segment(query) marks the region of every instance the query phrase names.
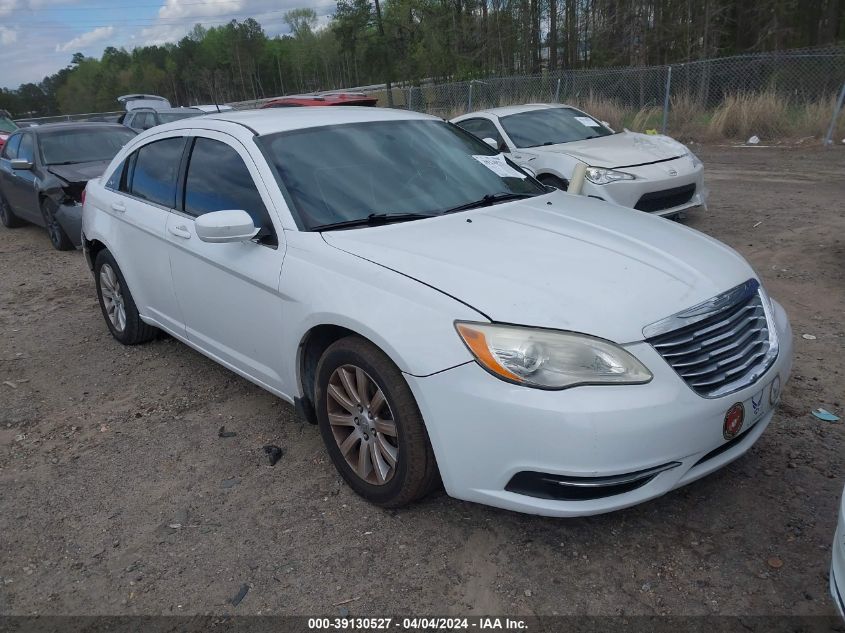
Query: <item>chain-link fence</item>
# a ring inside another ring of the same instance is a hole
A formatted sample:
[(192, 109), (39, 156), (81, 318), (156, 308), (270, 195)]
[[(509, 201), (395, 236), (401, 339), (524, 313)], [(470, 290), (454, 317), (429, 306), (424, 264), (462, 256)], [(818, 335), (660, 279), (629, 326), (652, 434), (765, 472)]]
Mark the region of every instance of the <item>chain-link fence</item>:
[[(671, 65), (553, 71), (533, 76), (489, 77), (450, 83), (421, 82), (415, 85), (401, 82), (393, 87), (389, 99), (384, 85), (344, 89), (378, 96), (380, 105), (426, 112), (447, 119), (467, 112), (494, 107), (531, 103), (566, 103), (582, 108), (617, 129), (627, 128), (637, 131), (662, 131), (684, 139), (747, 138), (753, 134), (769, 141), (784, 137), (819, 137), (828, 142), (842, 140), (845, 135), (845, 116), (842, 112), (845, 95), (845, 46), (738, 55)], [(97, 113), (43, 118), (38, 123), (69, 120), (106, 120), (120, 113)], [(273, 98), (226, 104), (238, 109), (250, 109), (259, 107)]]
[[(682, 136), (699, 137), (742, 137), (747, 134), (770, 138), (782, 136), (827, 136), (828, 130), (836, 139), (845, 133), (845, 123), (839, 115), (845, 82), (845, 47), (750, 54), (662, 66), (592, 69), (551, 72), (535, 76), (494, 77), (476, 80), (393, 89), (394, 106), (426, 112), (446, 118), (481, 109), (534, 102), (566, 103), (581, 107), (617, 127), (627, 127), (641, 131), (653, 129)], [(380, 104), (386, 105), (386, 95), (380, 94)]]

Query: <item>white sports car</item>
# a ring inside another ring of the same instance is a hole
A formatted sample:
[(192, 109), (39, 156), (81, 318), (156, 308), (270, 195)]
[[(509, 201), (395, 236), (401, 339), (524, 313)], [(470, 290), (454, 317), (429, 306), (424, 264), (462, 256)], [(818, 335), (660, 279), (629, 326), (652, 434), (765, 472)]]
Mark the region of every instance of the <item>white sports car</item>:
[(522, 167), (528, 168), (545, 184), (566, 190), (578, 163), (586, 165), (586, 180), (582, 191), (585, 195), (662, 216), (673, 216), (696, 207), (706, 207), (708, 191), (704, 185), (702, 163), (686, 146), (666, 136), (614, 131), (605, 124), (571, 106), (551, 104), (530, 104), (479, 111), (454, 118), (452, 122), (492, 145)]

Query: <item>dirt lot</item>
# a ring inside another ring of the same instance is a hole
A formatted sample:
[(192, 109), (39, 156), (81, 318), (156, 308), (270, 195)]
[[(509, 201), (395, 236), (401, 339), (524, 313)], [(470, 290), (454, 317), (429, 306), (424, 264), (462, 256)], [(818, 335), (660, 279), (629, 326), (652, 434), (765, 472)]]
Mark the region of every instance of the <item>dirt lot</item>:
[[(352, 615), (421, 614), (831, 614), (827, 575), (837, 504), (845, 476), (845, 424), (819, 422), (808, 413), (818, 405), (845, 415), (845, 149), (708, 148), (700, 149), (712, 191), (710, 212), (691, 216), (686, 223), (727, 242), (750, 259), (772, 294), (786, 306), (796, 335), (795, 370), (771, 427), (749, 454), (715, 475), (640, 507), (596, 517), (564, 521), (525, 516), (454, 500), (441, 493), (404, 511), (382, 511), (361, 501), (342, 483), (325, 456), (316, 428), (300, 423), (289, 406), (169, 338), (135, 348), (122, 348), (108, 333), (96, 303), (93, 282), (80, 252), (56, 253), (41, 229), (0, 230), (0, 577), (0, 614), (250, 613)], [(285, 456), (271, 468), (262, 449), (268, 442), (284, 447)], [(250, 589), (237, 608), (229, 603), (244, 584)], [(238, 435), (218, 438), (221, 424)]]

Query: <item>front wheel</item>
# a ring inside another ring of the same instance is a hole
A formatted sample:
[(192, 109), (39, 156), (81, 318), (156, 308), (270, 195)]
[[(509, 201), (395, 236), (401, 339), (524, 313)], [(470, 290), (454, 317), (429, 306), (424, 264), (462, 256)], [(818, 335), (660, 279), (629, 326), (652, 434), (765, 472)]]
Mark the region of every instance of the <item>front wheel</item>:
[(438, 484), (438, 473), (435, 459), (423, 421), (415, 400), (399, 369), (381, 350), (360, 337), (350, 336), (337, 341), (328, 348), (318, 364), (315, 397), (320, 432), (333, 463), (349, 486), (367, 500), (382, 507), (400, 507), (427, 495)]
[(41, 201), (41, 210), (50, 239), (52, 245), (55, 249), (60, 251), (75, 250), (74, 244), (56, 217), (53, 204), (47, 200)]
[(124, 278), (115, 260), (108, 250), (102, 250), (97, 256), (95, 261), (94, 272), (97, 293), (102, 312), (108, 327), (114, 338), (125, 345), (133, 345), (145, 342), (155, 338), (157, 331), (154, 327), (144, 323), (141, 319), (134, 301)]

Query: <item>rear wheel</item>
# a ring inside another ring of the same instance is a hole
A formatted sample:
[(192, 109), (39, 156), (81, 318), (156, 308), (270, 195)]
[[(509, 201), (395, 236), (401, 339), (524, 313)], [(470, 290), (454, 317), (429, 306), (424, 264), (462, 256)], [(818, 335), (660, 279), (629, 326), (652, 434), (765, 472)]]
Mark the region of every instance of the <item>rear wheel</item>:
[(562, 191), (567, 191), (568, 187), (568, 182), (565, 180), (549, 174), (545, 174), (538, 176), (538, 180), (542, 183), (546, 185), (552, 186)]
[(61, 251), (74, 250), (75, 246), (56, 217), (53, 203), (48, 200), (42, 200), (41, 205), (41, 210), (50, 239), (51, 243), (55, 249)]
[(337, 341), (328, 348), (318, 364), (315, 397), (320, 431), (329, 454), (336, 468), (353, 490), (372, 503), (385, 507), (400, 507), (425, 496), (437, 485), (439, 479), (433, 451), (420, 413), (412, 394), (399, 369), (381, 350), (360, 337), (350, 336)]
[(0, 192), (0, 222), (7, 228), (16, 228), (21, 226), (25, 223), (15, 215), (5, 197)]
[(102, 312), (108, 327), (115, 339), (126, 345), (134, 345), (154, 339), (157, 332), (156, 328), (145, 323), (141, 320), (133, 298), (120, 270), (110, 252), (104, 249), (97, 256), (95, 261), (94, 272), (97, 293)]

